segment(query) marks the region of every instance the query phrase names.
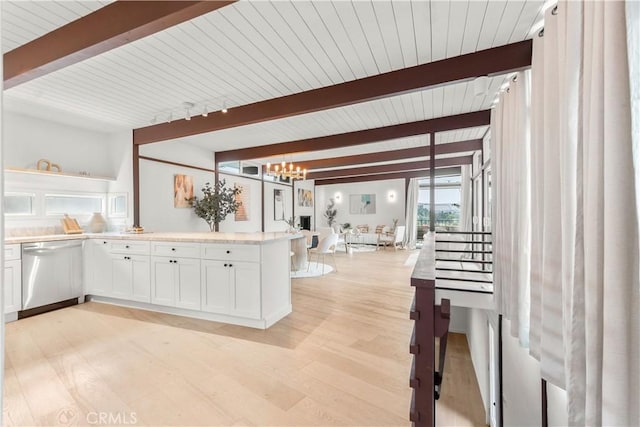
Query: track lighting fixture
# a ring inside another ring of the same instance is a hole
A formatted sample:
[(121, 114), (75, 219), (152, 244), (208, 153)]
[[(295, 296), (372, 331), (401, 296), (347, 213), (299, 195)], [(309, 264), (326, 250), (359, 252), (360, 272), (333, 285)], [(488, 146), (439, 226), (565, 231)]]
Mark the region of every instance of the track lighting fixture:
[(177, 118), (183, 118), (188, 121), (190, 121), (194, 115), (197, 116), (208, 117), (210, 112), (216, 112), (227, 113), (228, 109), (226, 101), (223, 97), (218, 97), (195, 102), (189, 101), (182, 102), (180, 106), (169, 108), (156, 112), (150, 120), (150, 124), (153, 125), (163, 121), (163, 117), (167, 117), (166, 123), (170, 123), (174, 120), (174, 116)]
[(185, 101), (184, 103), (183, 101), (183, 106), (185, 109), (185, 120), (191, 120), (191, 108), (192, 110), (195, 106), (196, 105), (192, 102)]

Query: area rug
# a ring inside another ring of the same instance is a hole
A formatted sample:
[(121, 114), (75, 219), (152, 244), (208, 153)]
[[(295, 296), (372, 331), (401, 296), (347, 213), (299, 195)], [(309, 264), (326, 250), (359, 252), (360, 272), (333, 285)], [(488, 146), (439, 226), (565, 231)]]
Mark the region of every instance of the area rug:
[[(376, 246), (372, 245), (361, 245), (353, 244), (355, 245), (350, 245), (350, 249), (351, 248), (353, 253), (364, 252), (375, 252), (376, 250)], [(345, 245), (341, 243), (336, 246), (336, 252), (339, 253), (345, 253)]]
[(300, 278), (319, 277), (323, 275), (323, 265), (324, 267), (324, 275), (330, 273), (334, 270), (332, 266), (325, 264), (320, 263), (316, 265), (315, 261), (310, 264), (308, 272), (307, 269), (303, 269), (296, 271), (291, 271), (291, 279)]

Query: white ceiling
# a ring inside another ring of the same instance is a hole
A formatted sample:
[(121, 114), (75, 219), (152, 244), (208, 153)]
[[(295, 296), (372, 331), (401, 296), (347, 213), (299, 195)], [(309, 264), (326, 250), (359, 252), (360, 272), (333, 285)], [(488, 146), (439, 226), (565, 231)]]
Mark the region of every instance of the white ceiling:
[[(202, 106), (206, 100), (212, 110), (220, 109), (223, 101), (232, 107), (339, 83), (526, 39), (542, 16), (543, 0), (509, 1), (480, 0), (394, 2), (386, 0), (369, 1), (276, 1), (242, 1), (5, 91), (7, 105), (33, 106), (32, 113), (59, 111), (60, 116), (87, 117), (86, 126), (113, 131), (147, 126), (155, 115), (163, 121), (171, 111), (174, 118), (183, 117), (182, 101), (190, 101)], [(505, 80), (505, 76), (492, 78), (488, 96), (474, 96), (472, 83), (461, 83), (320, 112), (195, 136), (184, 140), (213, 151), (232, 149), (372, 128), (489, 108), (496, 93)], [(5, 52), (109, 3), (105, 1), (3, 1), (2, 43)], [(461, 131), (442, 136), (443, 142), (481, 137), (486, 129)], [(383, 143), (389, 149), (405, 148), (417, 142), (411, 138)], [(353, 154), (370, 151), (368, 145), (344, 150)]]

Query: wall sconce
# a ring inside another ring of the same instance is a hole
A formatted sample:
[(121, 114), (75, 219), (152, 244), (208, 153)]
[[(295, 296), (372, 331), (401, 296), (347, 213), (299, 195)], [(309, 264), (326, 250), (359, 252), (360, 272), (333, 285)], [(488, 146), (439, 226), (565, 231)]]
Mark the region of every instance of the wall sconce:
[(394, 202), (395, 201), (395, 197), (396, 195), (394, 191), (390, 191), (388, 194), (388, 199), (390, 202)]
[(336, 192), (338, 193), (335, 193), (334, 198), (337, 203), (340, 203), (342, 198), (342, 194), (340, 192)]

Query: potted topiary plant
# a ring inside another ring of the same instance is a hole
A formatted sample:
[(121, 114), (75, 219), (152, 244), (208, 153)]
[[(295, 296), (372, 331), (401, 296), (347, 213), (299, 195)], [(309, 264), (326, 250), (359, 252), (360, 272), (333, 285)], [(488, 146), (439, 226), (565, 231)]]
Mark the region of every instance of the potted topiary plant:
[(193, 208), (196, 215), (206, 221), (209, 226), (211, 231), (218, 231), (219, 225), (228, 215), (236, 212), (239, 208), (241, 203), (237, 201), (237, 196), (241, 193), (241, 189), (236, 187), (232, 188), (225, 187), (225, 179), (221, 180), (213, 187), (207, 182), (202, 190), (203, 194), (203, 198), (194, 197), (188, 200)]

